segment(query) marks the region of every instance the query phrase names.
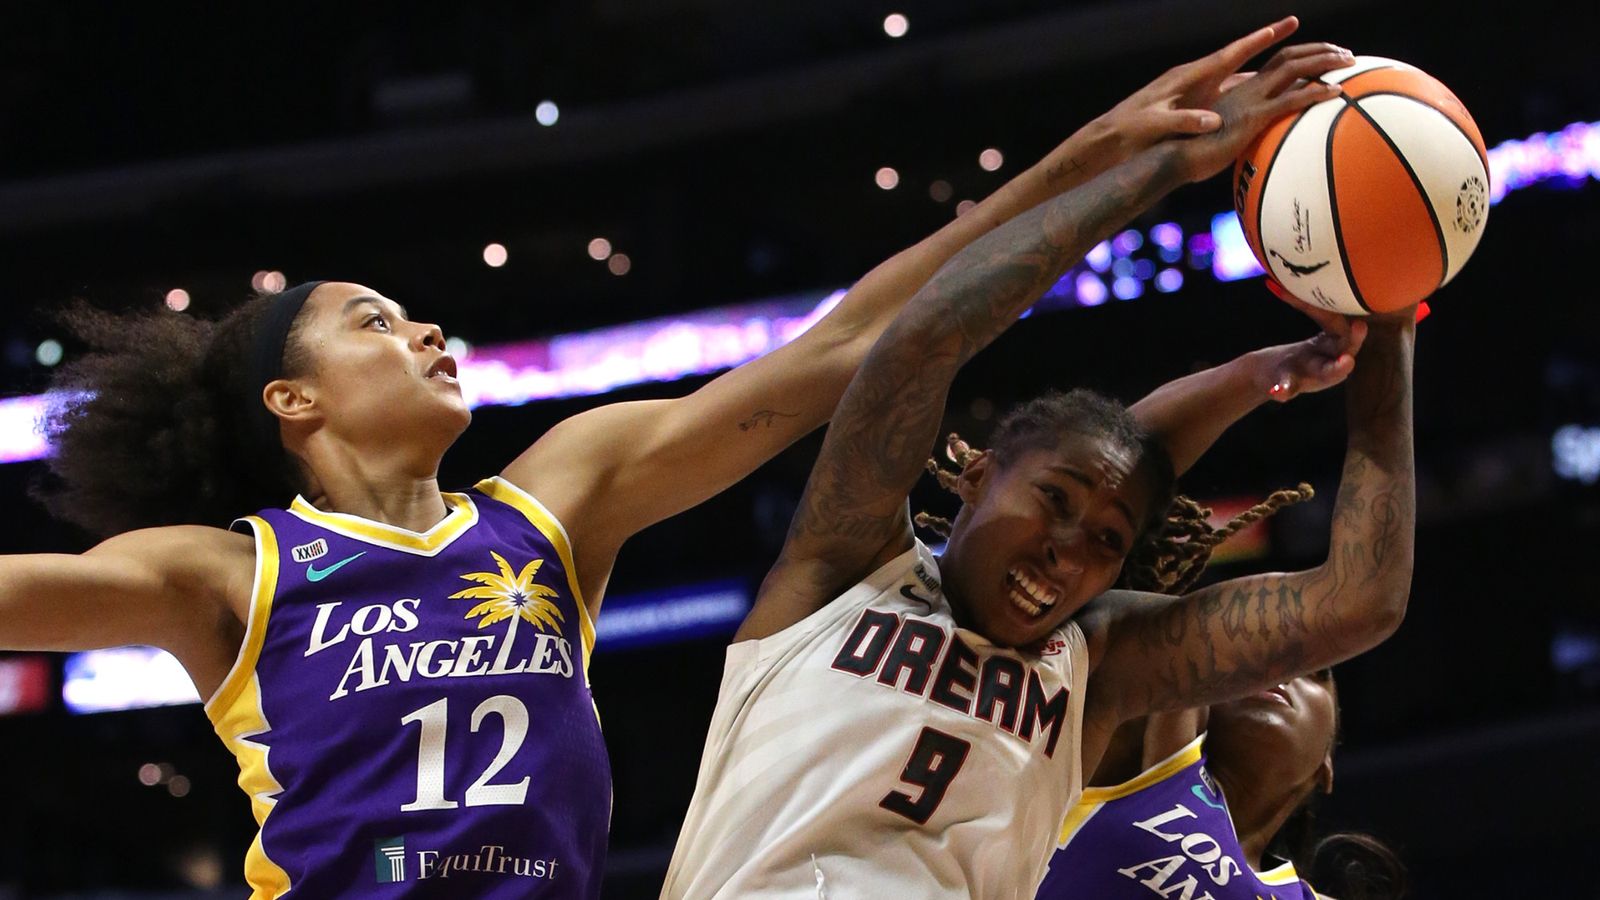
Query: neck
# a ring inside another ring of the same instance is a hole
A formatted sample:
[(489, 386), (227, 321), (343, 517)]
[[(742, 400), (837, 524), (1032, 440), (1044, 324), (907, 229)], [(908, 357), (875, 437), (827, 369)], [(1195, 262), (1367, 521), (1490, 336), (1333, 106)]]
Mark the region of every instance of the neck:
[(437, 477), (438, 458), (420, 459), (401, 448), (389, 453), (357, 452), (348, 447), (323, 444), (307, 448), (311, 482), (306, 497), (317, 509), (353, 515), (416, 532), (426, 531), (442, 520), (448, 511), (440, 492)]
[(1263, 859), (1270, 842), (1309, 794), (1309, 786), (1296, 784), (1285, 791), (1282, 787), (1292, 775), (1275, 771), (1276, 767), (1256, 759), (1237, 769), (1212, 756), (1208, 767), (1222, 787), (1247, 863), (1258, 872), (1264, 870)]

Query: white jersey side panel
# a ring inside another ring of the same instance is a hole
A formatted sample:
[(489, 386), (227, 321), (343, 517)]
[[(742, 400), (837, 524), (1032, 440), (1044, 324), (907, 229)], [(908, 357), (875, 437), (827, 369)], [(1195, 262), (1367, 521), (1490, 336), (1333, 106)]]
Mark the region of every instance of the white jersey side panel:
[(1038, 653), (1002, 648), (956, 625), (940, 586), (936, 560), (921, 542), (816, 613), (769, 639), (732, 644), (695, 791), (663, 889), (663, 898), (983, 898), (1031, 898), (1052, 852), (1061, 821), (1082, 787), (1080, 730), (1087, 661), (1083, 635), (1074, 622), (1057, 631)]

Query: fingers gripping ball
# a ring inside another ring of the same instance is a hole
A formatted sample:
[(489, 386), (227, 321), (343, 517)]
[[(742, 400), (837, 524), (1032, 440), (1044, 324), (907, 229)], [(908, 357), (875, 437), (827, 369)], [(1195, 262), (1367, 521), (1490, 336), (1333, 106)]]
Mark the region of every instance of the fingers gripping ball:
[(1261, 263), (1293, 296), (1309, 304), (1348, 315), (1389, 312), (1415, 304), (1452, 280), (1478, 245), (1488, 213), (1489, 181), (1486, 152), (1480, 132), (1463, 105), (1444, 85), (1414, 67), (1387, 58), (1362, 56), (1352, 66), (1327, 73), (1322, 80), (1340, 84), (1342, 94), (1273, 123), (1242, 155), (1234, 167), (1235, 205), (1250, 246)]

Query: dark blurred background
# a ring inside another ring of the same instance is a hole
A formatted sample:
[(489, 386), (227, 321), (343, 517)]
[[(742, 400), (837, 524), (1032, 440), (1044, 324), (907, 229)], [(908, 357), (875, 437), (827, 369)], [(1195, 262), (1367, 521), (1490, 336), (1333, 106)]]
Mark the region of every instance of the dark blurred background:
[[(786, 4), (699, 0), (592, 0), (586, 3), (378, 4), (8, 4), (0, 15), (0, 381), (6, 397), (39, 393), (65, 347), (49, 313), (77, 296), (108, 308), (156, 307), (181, 287), (191, 315), (218, 315), (264, 279), (334, 278), (368, 283), (473, 345), (485, 347), (780, 297), (820, 298), (936, 228), (1157, 73), (1288, 11), (1303, 17), (1302, 35), (1417, 64), (1450, 85), (1472, 111), (1489, 145), (1600, 119), (1600, 84), (1574, 4), (1000, 0), (818, 0)], [(1564, 175), (1516, 189), (1493, 210), (1483, 243), (1461, 277), (1435, 297), (1418, 348), (1419, 545), (1411, 612), (1396, 638), (1338, 670), (1345, 728), (1324, 823), (1370, 831), (1391, 842), (1413, 869), (1419, 897), (1600, 897), (1584, 870), (1600, 802), (1600, 583), (1591, 555), (1600, 544), (1600, 308), (1593, 297), (1600, 240), (1600, 139), (1591, 131)], [(242, 855), (255, 829), (233, 765), (196, 704), (75, 715), (61, 699), (70, 666), (58, 656), (0, 653), (0, 821), (0, 897), (241, 897)], [(1144, 265), (1137, 297), (1042, 308), (969, 366), (952, 395), (947, 425), (981, 442), (998, 410), (1049, 385), (1088, 385), (1131, 401), (1164, 381), (1259, 346), (1304, 337), (1311, 326), (1250, 280), (1213, 278), (1203, 236), (1230, 199), (1223, 180), (1178, 192), (1136, 225), (1177, 224), (1188, 242), (1175, 263), (1150, 243), (1117, 256)], [(632, 641), (601, 642), (591, 670), (616, 773), (608, 897), (654, 897), (690, 795), (731, 625), (670, 634), (645, 620)], [(747, 597), (773, 557), (819, 441), (814, 436), (709, 504), (640, 535), (621, 555), (611, 593), (653, 608), (715, 589)], [(1319, 563), (1343, 445), (1342, 397), (1336, 391), (1261, 410), (1233, 430), (1187, 480), (1187, 491), (1209, 501), (1247, 500), (1304, 479), (1323, 491), (1317, 502), (1279, 515), (1257, 557), (1217, 566), (1214, 576)], [(682, 394), (704, 382), (700, 376), (583, 397), (479, 408), (474, 426), (445, 462), (445, 482), (459, 486), (496, 471), (551, 424), (598, 401)], [(49, 519), (25, 494), (41, 463), (0, 464), (3, 551), (84, 550), (87, 537)], [(1148, 272), (1172, 263), (1182, 288), (1158, 291)], [(922, 489), (917, 503), (948, 511), (937, 490)], [(892, 12), (908, 20), (903, 37), (885, 33)], [(504, 265), (485, 265), (488, 244), (504, 248)], [(881, 167), (896, 169), (892, 190), (874, 183)]]

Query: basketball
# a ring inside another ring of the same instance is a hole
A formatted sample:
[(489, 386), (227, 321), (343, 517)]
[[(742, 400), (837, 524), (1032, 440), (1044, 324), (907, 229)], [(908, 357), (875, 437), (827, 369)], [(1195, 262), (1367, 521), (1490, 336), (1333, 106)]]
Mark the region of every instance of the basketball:
[(1484, 230), (1489, 204), (1489, 174), (1484, 142), (1474, 121), (1458, 98), (1440, 82), (1413, 66), (1383, 57), (1359, 56), (1352, 66), (1327, 73), (1322, 80), (1340, 84), (1341, 94), (1274, 123), (1241, 155), (1234, 168), (1235, 206), (1249, 244), (1261, 264), (1289, 293), (1309, 304), (1350, 316), (1390, 312), (1418, 303), (1455, 277), (1474, 251)]

